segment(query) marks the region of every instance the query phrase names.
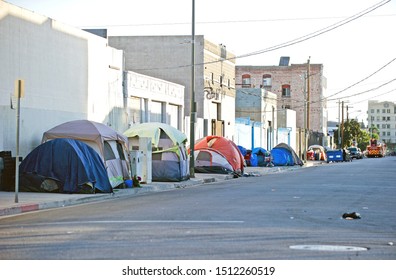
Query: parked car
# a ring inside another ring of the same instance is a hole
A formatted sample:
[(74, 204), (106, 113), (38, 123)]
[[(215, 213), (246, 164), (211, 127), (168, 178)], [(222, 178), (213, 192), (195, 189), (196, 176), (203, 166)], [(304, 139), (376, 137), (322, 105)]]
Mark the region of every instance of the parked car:
[(363, 157), (363, 153), (362, 153), (360, 148), (354, 147), (350, 147), (348, 148), (347, 148), (350, 153), (351, 158), (354, 159), (362, 159)]

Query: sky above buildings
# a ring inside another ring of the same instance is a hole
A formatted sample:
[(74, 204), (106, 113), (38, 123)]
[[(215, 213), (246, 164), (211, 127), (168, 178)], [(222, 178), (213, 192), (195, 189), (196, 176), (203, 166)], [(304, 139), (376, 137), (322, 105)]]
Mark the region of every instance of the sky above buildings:
[[(202, 35), (214, 43), (222, 44), (237, 57), (237, 65), (278, 65), (281, 56), (289, 56), (291, 65), (306, 63), (309, 58), (311, 63), (324, 65), (324, 74), (327, 79), (327, 87), (325, 94), (328, 98), (329, 120), (337, 121), (339, 109), (338, 102), (343, 100), (349, 107), (349, 116), (360, 121), (367, 118), (367, 100), (385, 100), (396, 102), (396, 42), (393, 29), (396, 25), (396, 0), (331, 0), (326, 1), (308, 0), (279, 0), (275, 1), (257, 0), (232, 1), (228, 0), (195, 0), (195, 35)], [(78, 28), (107, 28), (110, 35), (190, 35), (192, 31), (192, 0), (114, 0), (108, 1), (92, 0), (8, 0), (8, 2)]]

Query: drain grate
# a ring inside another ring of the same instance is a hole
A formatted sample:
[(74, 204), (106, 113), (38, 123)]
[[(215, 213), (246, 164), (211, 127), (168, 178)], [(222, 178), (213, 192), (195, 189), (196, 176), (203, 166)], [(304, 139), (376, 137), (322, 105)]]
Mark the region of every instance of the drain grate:
[(327, 245), (293, 245), (288, 248), (300, 250), (323, 251), (328, 251), (347, 252), (362, 251), (366, 251), (369, 249), (364, 247), (347, 246)]

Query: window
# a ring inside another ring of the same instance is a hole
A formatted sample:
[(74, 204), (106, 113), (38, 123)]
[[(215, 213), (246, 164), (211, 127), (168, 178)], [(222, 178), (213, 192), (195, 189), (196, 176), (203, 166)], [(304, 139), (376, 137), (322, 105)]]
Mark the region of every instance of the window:
[(385, 121), (386, 119), (386, 117), (382, 117), (382, 121)]
[(272, 85), (272, 79), (270, 74), (264, 74), (262, 78), (263, 80), (263, 87), (271, 87)]
[(390, 109), (386, 109), (386, 113), (390, 113)]
[(386, 132), (382, 132), (382, 136), (386, 136)]
[(386, 128), (389, 129), (390, 129), (390, 124), (386, 124)]
[(387, 117), (386, 120), (389, 121), (390, 121), (390, 117)]
[(387, 127), (386, 126), (385, 124), (382, 124), (382, 127), (383, 129)]
[(242, 77), (242, 88), (250, 88), (251, 86), (251, 76), (248, 74), (243, 74)]
[(291, 96), (290, 91), (290, 85), (284, 84), (286, 85), (282, 85), (282, 97), (289, 97)]
[(377, 109), (377, 113), (380, 113), (380, 109)]
[(390, 136), (390, 132), (387, 132), (387, 136)]
[(374, 113), (376, 111), (373, 109), (371, 109), (371, 113)]
[(125, 157), (124, 151), (121, 143), (117, 142), (117, 150), (121, 160), (126, 160)]
[(378, 115), (377, 117), (377, 121), (380, 121), (380, 117)]
[(104, 159), (105, 161), (108, 160), (116, 159), (115, 155), (110, 145), (106, 140), (104, 143)]
[(385, 113), (387, 111), (384, 109), (382, 109), (382, 113)]

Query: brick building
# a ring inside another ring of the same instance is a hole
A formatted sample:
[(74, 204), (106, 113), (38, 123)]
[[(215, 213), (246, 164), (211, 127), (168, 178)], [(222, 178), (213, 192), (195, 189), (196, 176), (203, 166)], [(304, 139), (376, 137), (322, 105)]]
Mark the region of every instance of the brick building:
[[(303, 128), (307, 127), (310, 131), (322, 136), (327, 135), (327, 117), (326, 100), (324, 97), (324, 93), (326, 86), (326, 80), (323, 74), (323, 64), (294, 64), (288, 65), (288, 59), (285, 64), (282, 56), (280, 66), (246, 66), (236, 65), (236, 88), (263, 88), (277, 95), (277, 110), (290, 109), (296, 111), (296, 124), (297, 128)], [(304, 100), (307, 100), (307, 113), (305, 117), (305, 108)], [(305, 77), (309, 76), (309, 80)], [(305, 122), (307, 116), (307, 122)]]

